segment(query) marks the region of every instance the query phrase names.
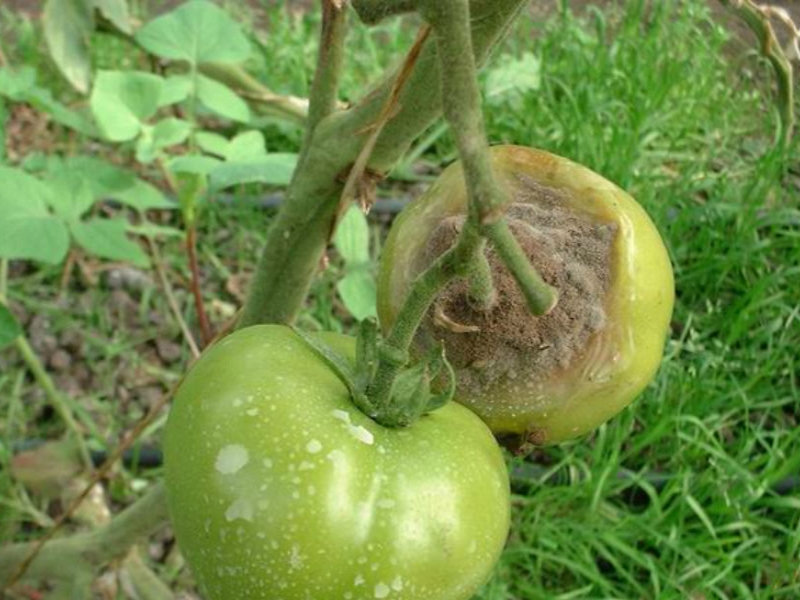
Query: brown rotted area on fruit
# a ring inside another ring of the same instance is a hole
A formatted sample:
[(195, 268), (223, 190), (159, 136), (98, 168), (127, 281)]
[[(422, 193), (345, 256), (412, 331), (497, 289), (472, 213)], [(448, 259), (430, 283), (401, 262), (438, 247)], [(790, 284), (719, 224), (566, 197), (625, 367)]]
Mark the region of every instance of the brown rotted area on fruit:
[[(618, 227), (570, 209), (566, 192), (543, 186), (524, 176), (518, 176), (514, 188), (512, 203), (507, 212), (509, 227), (542, 277), (559, 291), (559, 303), (549, 314), (537, 317), (530, 314), (518, 286), (491, 246), (487, 247), (486, 254), (491, 267), (496, 299), (489, 309), (482, 308), (469, 298), (467, 280), (456, 280), (441, 294), (429, 312), (422, 326), (422, 340), (444, 342), (449, 360), (458, 371), (459, 387), (465, 392), (478, 395), (489, 385), (498, 380), (519, 378), (521, 383), (533, 385), (566, 368), (581, 355), (590, 337), (605, 326), (604, 300), (612, 279), (613, 243)], [(464, 216), (454, 216), (443, 219), (431, 235), (419, 266), (421, 270), (452, 245), (464, 222)]]

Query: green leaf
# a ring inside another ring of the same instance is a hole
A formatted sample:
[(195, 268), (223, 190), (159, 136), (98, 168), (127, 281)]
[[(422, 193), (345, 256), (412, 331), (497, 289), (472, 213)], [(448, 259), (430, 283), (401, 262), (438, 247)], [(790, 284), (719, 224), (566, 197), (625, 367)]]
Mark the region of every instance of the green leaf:
[(97, 137), (98, 133), (89, 116), (75, 110), (71, 109), (54, 99), (50, 90), (39, 87), (34, 87), (25, 96), (24, 101), (40, 111), (47, 113), (52, 119), (61, 124), (74, 130), (89, 136)]
[(258, 159), (266, 155), (266, 146), (263, 134), (259, 131), (255, 130), (251, 130), (240, 133), (228, 142), (224, 155), (226, 161), (246, 161), (254, 159)]
[(15, 340), (18, 336), (22, 334), (22, 329), (13, 314), (8, 309), (5, 305), (0, 304), (0, 350)]
[(62, 220), (52, 215), (47, 208), (52, 201), (50, 188), (33, 177), (19, 170), (5, 167), (0, 167), (0, 235), (0, 258), (17, 259), (30, 259), (58, 265), (65, 257), (69, 247), (69, 233)]
[(91, 70), (89, 48), (91, 35), (94, 29), (93, 6), (91, 0), (46, 0), (42, 17), (45, 36), (51, 55), (58, 67), (73, 87), (82, 93), (88, 92), (91, 79)]
[(532, 91), (538, 90), (541, 86), (541, 60), (529, 52), (525, 52), (519, 59), (506, 55), (501, 58), (497, 67), (488, 73), (486, 84), (486, 99), (495, 101), (509, 97), (518, 97)]
[(111, 219), (94, 218), (86, 221), (79, 221), (70, 223), (70, 230), (76, 241), (81, 247), (91, 254), (105, 259), (125, 261), (141, 267), (149, 266), (148, 258), (139, 245), (127, 237), (128, 223), (125, 218)]
[(181, 238), (185, 237), (184, 231), (175, 227), (158, 225), (148, 221), (142, 223), (137, 225), (129, 225), (127, 231), (132, 234), (149, 238), (164, 237), (176, 237)]
[(54, 160), (57, 157), (52, 157), (47, 166), (48, 179), (56, 179), (66, 174), (77, 174), (90, 184), (93, 197), (97, 199), (108, 197), (112, 194), (125, 190), (134, 186), (137, 179), (133, 173), (95, 157), (83, 155), (77, 155)]
[(377, 316), (376, 307), (376, 298), (377, 294), (375, 279), (368, 266), (364, 265), (348, 272), (336, 285), (337, 292), (348, 310), (357, 320), (361, 320)]
[(78, 172), (63, 171), (47, 181), (53, 193), (49, 197), (49, 202), (56, 214), (66, 221), (78, 220), (82, 214), (89, 210), (95, 201), (90, 181)]
[(128, 35), (133, 33), (131, 26), (130, 17), (126, 0), (93, 0), (94, 6), (100, 13), (120, 31)]
[(191, 92), (193, 85), (190, 77), (186, 75), (174, 75), (166, 78), (157, 104), (161, 107), (181, 102), (187, 99)]
[(206, 108), (222, 116), (232, 120), (247, 123), (250, 119), (250, 111), (246, 102), (227, 86), (206, 76), (198, 75), (196, 92), (198, 98)]
[(191, 123), (171, 116), (158, 122), (154, 126), (142, 125), (141, 135), (137, 141), (136, 152), (136, 157), (139, 162), (146, 164), (156, 159), (164, 148), (184, 142), (188, 137), (192, 128)]
[(212, 3), (201, 0), (186, 2), (173, 11), (155, 19), (144, 26), (135, 35), (136, 41), (148, 51), (161, 57), (174, 60), (183, 60), (195, 65), (205, 62), (238, 63), (247, 59), (250, 53), (250, 45), (240, 26), (221, 9)]
[(153, 139), (156, 147), (161, 148), (179, 144), (184, 142), (188, 137), (191, 132), (192, 124), (187, 121), (172, 117), (168, 117), (157, 122), (153, 130)]
[(288, 153), (271, 153), (260, 159), (246, 162), (233, 162), (220, 164), (210, 172), (211, 190), (218, 190), (245, 183), (263, 183), (278, 186), (285, 186), (289, 183), (297, 162), (297, 155)]
[(156, 112), (164, 82), (162, 78), (145, 72), (99, 71), (90, 100), (92, 111), (103, 134), (111, 141), (126, 141), (135, 138), (141, 131), (142, 123)]
[(174, 173), (186, 173), (208, 175), (221, 164), (220, 160), (212, 157), (199, 155), (187, 155), (174, 158), (167, 167)]
[(361, 209), (352, 203), (338, 225), (333, 239), (334, 245), (347, 265), (357, 265), (369, 263), (369, 227), (366, 217)]
[(108, 197), (137, 210), (142, 211), (157, 209), (168, 209), (173, 210), (177, 208), (177, 203), (168, 199), (156, 188), (152, 185), (142, 180), (137, 178), (132, 186), (123, 190), (110, 192)]
[(18, 102), (25, 101), (29, 92), (36, 86), (36, 71), (31, 67), (26, 65), (18, 69), (13, 70), (7, 67), (0, 68), (0, 95), (6, 96), (13, 101)]
[(200, 131), (195, 135), (195, 139), (199, 147), (205, 152), (219, 157), (224, 158), (228, 149), (229, 141), (223, 136), (214, 132)]

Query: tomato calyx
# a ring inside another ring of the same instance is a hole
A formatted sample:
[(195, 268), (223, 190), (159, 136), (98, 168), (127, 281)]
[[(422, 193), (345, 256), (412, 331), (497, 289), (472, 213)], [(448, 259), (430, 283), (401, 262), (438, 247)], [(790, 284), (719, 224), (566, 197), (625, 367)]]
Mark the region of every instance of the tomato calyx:
[[(391, 428), (407, 427), (424, 415), (444, 406), (453, 396), (456, 386), (455, 372), (447, 359), (442, 344), (435, 345), (416, 362), (409, 365), (408, 353), (389, 346), (379, 339), (379, 329), (375, 319), (364, 319), (359, 325), (356, 340), (356, 357), (354, 366), (349, 360), (323, 341), (300, 330), (293, 328), (299, 337), (325, 361), (347, 387), (354, 405), (363, 413), (381, 425)], [(399, 372), (392, 382), (388, 397), (380, 399), (375, 392), (378, 367), (381, 361), (389, 363), (398, 368)], [(432, 391), (431, 384), (437, 379), (436, 392)], [(437, 384), (444, 380), (444, 385)]]

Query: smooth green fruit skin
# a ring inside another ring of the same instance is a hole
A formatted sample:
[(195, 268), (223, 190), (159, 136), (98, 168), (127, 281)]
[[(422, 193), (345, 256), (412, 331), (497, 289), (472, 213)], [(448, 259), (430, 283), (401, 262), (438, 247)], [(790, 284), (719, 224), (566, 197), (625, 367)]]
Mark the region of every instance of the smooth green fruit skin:
[[(496, 434), (534, 434), (538, 444), (553, 444), (587, 433), (617, 414), (638, 396), (655, 375), (662, 358), (674, 302), (674, 278), (669, 256), (659, 233), (645, 211), (629, 194), (588, 168), (561, 157), (539, 150), (517, 146), (495, 146), (490, 149), (494, 174), (511, 197), (522, 176), (567, 194), (571, 210), (597, 222), (614, 223), (618, 228), (613, 247), (611, 287), (603, 304), (609, 321), (603, 331), (593, 337), (574, 362), (548, 380), (529, 385), (524, 372), (515, 378), (499, 380), (476, 395), (458, 388), (454, 399), (477, 413)], [(395, 221), (382, 251), (378, 282), (378, 313), (382, 328), (388, 333), (418, 273), (414, 267), (435, 227), (443, 218), (466, 213), (467, 195), (460, 162), (448, 167), (426, 193), (405, 208)]]
[[(470, 598), (488, 578), (504, 546), (509, 526), (509, 482), (504, 459), (487, 427), (473, 413), (453, 403), (402, 429), (385, 429), (355, 409), (341, 380), (292, 330), (280, 325), (258, 325), (235, 332), (214, 345), (193, 365), (177, 392), (165, 430), (165, 469), (169, 509), (178, 543), (207, 600), (332, 600), (336, 599), (453, 600)], [(325, 341), (352, 357), (354, 339), (327, 333)]]

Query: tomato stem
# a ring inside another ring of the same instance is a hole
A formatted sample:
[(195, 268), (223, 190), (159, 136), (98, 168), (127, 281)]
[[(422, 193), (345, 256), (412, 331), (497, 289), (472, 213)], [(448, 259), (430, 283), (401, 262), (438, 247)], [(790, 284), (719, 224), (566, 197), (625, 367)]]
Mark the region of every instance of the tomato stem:
[(309, 146), (313, 132), (320, 121), (334, 112), (337, 108), (339, 85), (343, 62), (346, 31), (346, 12), (343, 5), (338, 4), (332, 0), (322, 0), (322, 28), (316, 69), (309, 96), (309, 105), (304, 144), (304, 149)]
[(469, 279), (468, 297), (471, 304), (476, 308), (480, 310), (488, 310), (494, 306), (497, 296), (493, 283), (491, 267), (484, 252), (485, 240), (483, 240), (475, 254), (474, 260), (471, 264)]
[[(341, 174), (346, 173), (360, 152), (392, 89), (393, 78), (384, 76), (381, 83), (350, 109), (336, 112), (322, 119), (314, 129), (312, 140), (287, 192), (286, 198), (271, 226), (238, 326), (243, 327), (259, 323), (292, 323), (301, 306), (326, 246), (342, 193), (343, 184)], [(402, 91), (397, 112), (384, 128), (376, 144), (368, 165), (371, 171), (382, 173), (387, 171), (402, 155), (411, 143), (439, 116), (442, 101), (435, 47), (428, 42)], [(482, 62), (494, 46), (504, 35), (526, 2), (522, 0), (495, 0), (478, 4), (473, 15), (473, 47), (476, 62)]]
[[(557, 292), (546, 283), (531, 264), (504, 219), (505, 208), (509, 203), (508, 197), (493, 175), (485, 129), (473, 50), (469, 0), (419, 0), (417, 8), (433, 29), (438, 51), (441, 90), (444, 115), (454, 135), (463, 167), (468, 199), (468, 217), (455, 245), (437, 259), (414, 283), (384, 344), (388, 348), (407, 351), (415, 333), (428, 309), (439, 293), (453, 278), (460, 276), (469, 278), (472, 291), (484, 302), (493, 296), (491, 273), (483, 253), (486, 238), (491, 242), (519, 285), (533, 314), (542, 315), (552, 309), (557, 301)], [(398, 414), (392, 389), (403, 366), (381, 360), (372, 383), (367, 390), (369, 398), (378, 411), (377, 421), (381, 422), (384, 415)]]

